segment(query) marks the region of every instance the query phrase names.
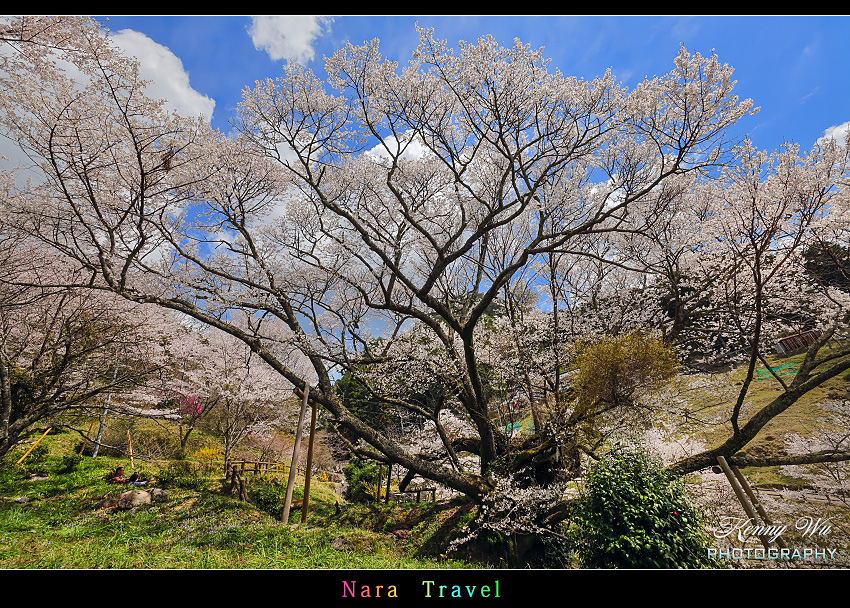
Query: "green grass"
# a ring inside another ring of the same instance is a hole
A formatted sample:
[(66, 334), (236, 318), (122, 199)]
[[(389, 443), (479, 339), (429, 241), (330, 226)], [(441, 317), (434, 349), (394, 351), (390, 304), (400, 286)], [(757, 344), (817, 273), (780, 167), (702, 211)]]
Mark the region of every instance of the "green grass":
[[(76, 471), (61, 473), (61, 456), (68, 453), (67, 435), (44, 439), (51, 453), (39, 463), (23, 463), (48, 474), (45, 480), (27, 480), (25, 467), (13, 465), (23, 452), (10, 453), (0, 467), (0, 568), (13, 569), (103, 568), (282, 569), (404, 569), (477, 567), (461, 561), (426, 555), (410, 539), (370, 528), (370, 507), (342, 504), (344, 517), (334, 516), (335, 493), (315, 479), (311, 486), (311, 511), (307, 525), (287, 526), (267, 512), (227, 495), (221, 479), (214, 476), (200, 481), (193, 487), (166, 486), (167, 500), (124, 511), (113, 508), (94, 509), (105, 496), (114, 496), (126, 488), (107, 484), (104, 477), (119, 464), (128, 462), (110, 458), (83, 458)], [(301, 509), (293, 509), (292, 522), (299, 519)], [(401, 506), (393, 517), (404, 519)], [(247, 475), (249, 487), (254, 479)], [(144, 469), (156, 475), (156, 470)]]
[[(669, 428), (673, 428), (677, 439), (690, 438), (699, 439), (708, 447), (717, 446), (733, 434), (729, 420), (733, 407), (746, 375), (746, 363), (728, 372), (713, 375), (708, 385), (696, 388), (688, 388), (688, 377), (679, 376), (673, 379), (668, 387), (669, 393), (682, 398), (690, 413), (689, 418), (682, 417), (680, 406), (671, 408), (660, 419)], [(850, 394), (850, 371), (833, 378), (803, 396), (784, 412), (769, 422), (743, 451), (757, 457), (777, 456), (785, 453), (785, 438), (792, 435), (811, 438), (824, 426), (824, 412), (819, 405), (833, 392)], [(760, 380), (752, 379), (741, 413), (740, 424), (744, 425), (750, 417), (780, 395), (782, 387), (773, 376)], [(763, 486), (784, 486), (792, 489), (809, 487), (809, 482), (783, 473), (781, 467), (748, 467), (743, 470), (752, 484)], [(773, 368), (785, 365), (797, 369), (805, 356), (801, 353), (788, 357), (771, 356), (766, 358)], [(787, 385), (793, 380), (794, 374), (781, 377)], [(760, 362), (756, 369), (764, 369)]]
[[(483, 565), (445, 557), (445, 548), (473, 516), (472, 506), (462, 501), (416, 505), (347, 505), (329, 486), (314, 479), (311, 486), (311, 512), (307, 525), (285, 526), (279, 520), (280, 506), (273, 493), (285, 489), (283, 474), (267, 474), (262, 501), (241, 502), (229, 496), (218, 471), (194, 472), (202, 462), (188, 469), (173, 462), (148, 462), (137, 459), (135, 468), (157, 477), (167, 493), (166, 501), (123, 511), (112, 508), (94, 509), (100, 501), (124, 488), (107, 484), (104, 477), (120, 463), (130, 469), (128, 459), (82, 457), (76, 467), (68, 468), (69, 458), (78, 452), (79, 435), (50, 433), (43, 442), (49, 455), (34, 451), (21, 466), (14, 464), (28, 446), (11, 451), (0, 464), (0, 569), (111, 568), (216, 569), (384, 569), (479, 568)], [(680, 435), (701, 438), (710, 447), (729, 435), (728, 416), (745, 372), (741, 368), (716, 376), (712, 385), (679, 393), (702, 423), (689, 422), (678, 427)], [(849, 390), (850, 374), (843, 374), (810, 393), (769, 424), (746, 450), (763, 450), (767, 455), (784, 447), (784, 437), (789, 434), (810, 435), (823, 423), (819, 403), (832, 390)], [(778, 384), (774, 378), (752, 382), (741, 422), (778, 395)], [(752, 485), (802, 486), (805, 482), (782, 473), (778, 467), (744, 469)], [(261, 478), (248, 474), (249, 495), (259, 497)], [(295, 501), (301, 499), (302, 478), (296, 481)], [(800, 356), (772, 360), (772, 364), (800, 360)], [(290, 521), (298, 521), (301, 509), (293, 507)], [(46, 479), (27, 479), (26, 474), (46, 474)], [(670, 422), (676, 422), (676, 410), (669, 409)], [(335, 515), (335, 502), (342, 504), (342, 514)]]

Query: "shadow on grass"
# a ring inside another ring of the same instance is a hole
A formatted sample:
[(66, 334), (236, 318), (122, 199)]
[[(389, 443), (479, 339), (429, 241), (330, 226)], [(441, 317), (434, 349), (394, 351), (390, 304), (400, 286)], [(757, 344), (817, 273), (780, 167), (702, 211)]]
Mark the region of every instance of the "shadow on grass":
[(368, 505), (350, 504), (345, 507), (337, 521), (381, 533), (389, 534), (406, 541), (411, 541), (416, 547), (416, 554), (420, 557), (436, 557), (446, 553), (446, 549), (453, 540), (461, 535), (465, 526), (473, 517), (477, 507), (473, 502), (465, 499), (454, 499), (446, 502), (426, 503), (407, 503), (388, 505)]

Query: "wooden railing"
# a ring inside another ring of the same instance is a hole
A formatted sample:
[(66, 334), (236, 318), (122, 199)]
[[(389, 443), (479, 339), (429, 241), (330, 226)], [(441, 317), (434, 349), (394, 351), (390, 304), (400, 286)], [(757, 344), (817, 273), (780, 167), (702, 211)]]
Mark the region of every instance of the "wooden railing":
[[(226, 479), (231, 479), (233, 471), (237, 471), (241, 477), (248, 473), (259, 474), (273, 472), (279, 472), (283, 474), (289, 469), (288, 465), (284, 463), (267, 461), (257, 461), (239, 460), (230, 462), (225, 465)], [(343, 477), (340, 473), (313, 468), (313, 478), (325, 475), (330, 481), (341, 482)], [(303, 474), (307, 472), (305, 466), (298, 466), (296, 470)]]

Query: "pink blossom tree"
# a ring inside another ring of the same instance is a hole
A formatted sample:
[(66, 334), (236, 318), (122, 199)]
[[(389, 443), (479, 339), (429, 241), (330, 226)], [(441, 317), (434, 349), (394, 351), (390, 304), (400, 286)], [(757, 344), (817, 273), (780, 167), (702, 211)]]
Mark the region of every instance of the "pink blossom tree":
[[(508, 312), (499, 372), (508, 384), (558, 386), (569, 350), (559, 329), (580, 319), (601, 331), (619, 331), (649, 316), (638, 300), (623, 308), (617, 325), (588, 322), (593, 305), (657, 278), (665, 255), (648, 236), (677, 212), (701, 221), (692, 205), (713, 200), (710, 247), (689, 243), (675, 250), (674, 259), (705, 260), (703, 249), (735, 262), (709, 284), (725, 296), (728, 317), (753, 346), (762, 344), (768, 291), (799, 248), (792, 231), (833, 230), (843, 204), (846, 175), (836, 151), (810, 156), (801, 164), (783, 155), (764, 195), (747, 190), (748, 153), (733, 158), (727, 130), (754, 108), (736, 97), (731, 69), (716, 58), (680, 50), (669, 72), (626, 91), (609, 73), (587, 82), (550, 71), (543, 53), (518, 42), (505, 49), (488, 36), (454, 51), (427, 30), (419, 30), (420, 43), (407, 67), (381, 57), (378, 41), (343, 48), (325, 61), (329, 82), (293, 64), (281, 78), (258, 83), (244, 92), (238, 137), (227, 139), (203, 122), (164, 112), (162, 104), (145, 96), (136, 63), (122, 56), (93, 21), (4, 20), (2, 70), (8, 75), (0, 92), (0, 126), (26, 153), (43, 178), (9, 194), (10, 226), (71, 260), (82, 278), (72, 286), (114, 293), (130, 301), (166, 307), (239, 340), (298, 393), (309, 389), (311, 399), (388, 461), (477, 498), (492, 489), (492, 468), (512, 455), (511, 439), (500, 428), (486, 360), (498, 342), (487, 338), (486, 324), (499, 304)], [(380, 368), (406, 370), (407, 387), (373, 372), (371, 390), (392, 405), (420, 413), (439, 427), (439, 418), (411, 398), (410, 387), (438, 380), (454, 412), (475, 430), (463, 447), (479, 457), (476, 471), (420, 457), (400, 441), (359, 418), (334, 394), (335, 375), (353, 371), (364, 377)], [(530, 332), (551, 322), (519, 306), (530, 285), (545, 286), (558, 346), (550, 362), (527, 357)], [(786, 402), (841, 370), (818, 371), (823, 362), (812, 357), (788, 388)], [(729, 453), (752, 439), (764, 422), (739, 420), (739, 407), (733, 407), (735, 438), (716, 453)], [(820, 301), (840, 321), (841, 295), (824, 290)], [(713, 452), (677, 467), (682, 473), (717, 455)], [(763, 222), (774, 232), (763, 240)]]
[[(759, 459), (735, 454), (756, 437), (768, 422), (794, 405), (803, 396), (850, 368), (850, 348), (845, 341), (850, 318), (850, 292), (819, 282), (806, 271), (803, 253), (809, 245), (837, 238), (846, 243), (848, 225), (850, 156), (847, 148), (832, 143), (801, 155), (795, 147), (770, 155), (747, 144), (739, 150), (737, 163), (725, 168), (719, 180), (710, 184), (701, 194), (711, 199), (714, 213), (702, 231), (716, 260), (723, 259), (726, 269), (714, 286), (712, 298), (722, 303), (727, 327), (744, 345), (746, 375), (735, 400), (730, 404), (729, 420), (732, 432), (726, 441), (674, 464), (673, 470), (684, 473), (710, 466), (722, 455), (742, 466), (783, 464), (775, 459)], [(773, 353), (777, 339), (802, 328), (818, 330), (818, 338), (810, 343), (797, 372), (790, 380), (772, 372), (779, 394), (765, 406), (743, 418), (742, 411), (759, 364), (770, 370), (766, 357)], [(811, 463), (850, 458), (850, 452), (809, 455)]]
[(157, 325), (137, 306), (109, 292), (96, 292), (64, 286), (81, 278), (66, 262), (41, 246), (19, 240), (5, 232), (0, 218), (0, 382), (0, 457), (30, 434), (37, 423), (61, 424), (57, 416), (72, 414), (87, 414), (101, 405), (106, 395), (115, 392), (131, 392), (150, 380), (158, 371), (156, 345)]

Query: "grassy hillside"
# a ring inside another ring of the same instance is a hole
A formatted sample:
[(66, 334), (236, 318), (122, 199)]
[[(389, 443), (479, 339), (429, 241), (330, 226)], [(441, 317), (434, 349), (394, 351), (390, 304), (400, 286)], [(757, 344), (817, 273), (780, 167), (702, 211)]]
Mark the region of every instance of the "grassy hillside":
[[(728, 372), (710, 375), (706, 374), (679, 376), (662, 392), (661, 405), (671, 404), (660, 419), (676, 439), (685, 442), (696, 442), (708, 447), (719, 444), (731, 435), (730, 414), (746, 375), (746, 366), (740, 366)], [(832, 379), (808, 393), (786, 411), (774, 418), (744, 450), (748, 454), (759, 457), (779, 456), (788, 453), (788, 442), (793, 437), (812, 438), (830, 424), (824, 406), (825, 400), (839, 398), (850, 399), (850, 371)], [(741, 424), (779, 395), (782, 388), (776, 379), (768, 376), (763, 366), (759, 363), (762, 379), (753, 378), (741, 414)], [(802, 477), (788, 474), (789, 469), (780, 472), (780, 467), (747, 468), (746, 472), (755, 484), (800, 487), (811, 484)], [(804, 355), (799, 354), (791, 357), (769, 357), (768, 361), (772, 367), (786, 366), (783, 371), (797, 369)], [(787, 384), (793, 379), (793, 373), (781, 376)]]
[[(14, 463), (30, 445), (11, 451), (0, 465), (0, 569), (86, 568), (251, 569), (386, 569), (479, 568), (492, 566), (445, 556), (447, 545), (473, 517), (474, 507), (463, 501), (399, 505), (347, 505), (331, 485), (314, 479), (311, 486), (311, 511), (307, 525), (285, 526), (279, 520), (285, 480), (282, 473), (247, 475), (249, 502), (238, 501), (223, 481), (213, 439), (197, 432), (190, 443), (189, 461), (167, 460), (163, 447), (172, 439), (140, 424), (133, 429), (135, 469), (156, 480), (149, 485), (166, 491), (163, 500), (125, 510), (112, 505), (126, 487), (108, 484), (105, 477), (120, 464), (132, 472), (128, 458), (79, 456), (80, 435), (52, 431), (21, 465)], [(850, 510), (847, 495), (842, 496), (829, 470), (807, 467), (744, 468), (744, 474), (757, 489), (770, 516), (791, 528), (785, 537), (792, 546), (830, 548), (838, 552), (835, 558), (815, 564), (798, 562), (799, 567), (849, 567), (850, 559)], [(744, 371), (739, 368), (723, 374), (678, 377), (657, 397), (666, 427), (681, 444), (712, 446), (728, 434), (729, 406), (740, 388)], [(789, 436), (810, 437), (827, 425), (824, 400), (850, 397), (850, 374), (843, 374), (812, 393), (774, 420), (747, 451), (757, 455), (783, 454), (786, 450)], [(723, 475), (705, 472), (689, 477), (707, 509), (707, 524), (716, 530), (723, 518), (745, 516)], [(770, 378), (753, 382), (742, 418), (771, 401), (778, 391), (778, 382)], [(792, 528), (805, 516), (830, 521), (830, 533), (807, 537)], [(303, 479), (297, 479), (291, 521), (299, 521)], [(773, 567), (777, 563), (732, 561), (731, 567)], [(731, 537), (717, 543), (729, 547), (754, 546)], [(799, 356), (772, 362), (777, 365), (798, 361)], [(832, 473), (845, 474), (848, 466), (842, 463)], [(113, 444), (126, 435), (125, 429), (118, 429)]]
[[(460, 561), (429, 556), (420, 548), (436, 530), (425, 529), (399, 534), (378, 532), (350, 523), (371, 518), (382, 509), (341, 504), (343, 517), (335, 516), (335, 501), (345, 502), (316, 479), (311, 485), (311, 512), (307, 525), (294, 527), (281, 524), (279, 519), (256, 505), (268, 506), (271, 502), (254, 492), (262, 488), (280, 488), (273, 476), (261, 482), (249, 475), (248, 483), (253, 502), (242, 502), (229, 495), (219, 473), (208, 475), (201, 470), (178, 474), (177, 469), (136, 462), (137, 468), (158, 478), (151, 486), (165, 489), (165, 500), (125, 510), (98, 505), (128, 488), (107, 483), (104, 477), (120, 463), (131, 473), (128, 460), (107, 457), (72, 459), (74, 437), (68, 434), (47, 437), (43, 442), (49, 453), (15, 465), (23, 450), (10, 454), (0, 470), (0, 568), (217, 568), (234, 569), (304, 568), (361, 569), (458, 568), (473, 567)], [(292, 508), (291, 522), (300, 520), (300, 509)], [(416, 542), (411, 542), (411, 534), (419, 534)]]

